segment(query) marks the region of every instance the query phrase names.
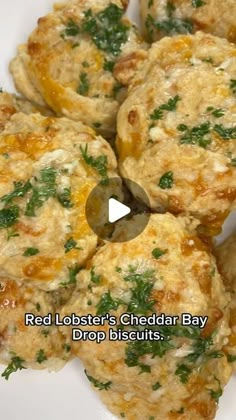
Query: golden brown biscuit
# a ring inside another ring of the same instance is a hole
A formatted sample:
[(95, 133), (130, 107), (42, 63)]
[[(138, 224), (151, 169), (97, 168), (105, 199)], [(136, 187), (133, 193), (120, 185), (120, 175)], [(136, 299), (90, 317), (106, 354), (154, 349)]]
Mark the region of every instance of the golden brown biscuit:
[(125, 7), (128, 1), (113, 0), (115, 1), (101, 0), (97, 1), (73, 0), (63, 4), (56, 5), (53, 12), (38, 20), (38, 26), (30, 36), (27, 44), (19, 47), (18, 55), (12, 62), (10, 66), (17, 88), (22, 94), (30, 100), (41, 105), (47, 103), (58, 115), (81, 121), (109, 136), (116, 131), (116, 115), (125, 92), (121, 84), (117, 82), (113, 75), (114, 65), (118, 59), (139, 49), (142, 44), (136, 29), (124, 15)]
[(140, 0), (141, 16), (143, 31), (149, 42), (155, 41), (167, 35), (174, 35), (182, 33), (192, 33), (201, 30), (223, 38), (227, 38), (231, 42), (236, 42), (236, 26), (235, 22), (236, 8), (236, 4), (234, 0), (169, 0)]
[[(101, 181), (106, 183), (109, 176), (116, 176), (116, 158), (109, 144), (91, 129), (81, 123), (62, 118), (44, 117), (38, 114), (26, 115), (22, 113), (17, 113), (11, 117), (0, 137), (0, 275), (5, 276), (20, 283), (28, 282), (39, 287), (44, 290), (54, 290), (63, 285), (73, 284), (77, 273), (82, 265), (94, 254), (98, 242), (98, 238), (89, 226), (86, 219), (85, 208), (87, 197), (95, 185)], [(99, 212), (99, 208), (94, 209)]]
[[(165, 419), (213, 419), (216, 411), (218, 399), (231, 374), (231, 368), (221, 350), (230, 333), (228, 322), (228, 309), (229, 298), (226, 293), (214, 259), (206, 245), (196, 235), (197, 222), (188, 218), (176, 217), (170, 214), (160, 215), (151, 215), (149, 224), (143, 233), (135, 239), (126, 243), (110, 243), (101, 248), (91, 261), (86, 270), (81, 271), (77, 278), (77, 286), (69, 302), (62, 308), (61, 317), (74, 313), (80, 316), (89, 314), (102, 316), (108, 313), (117, 317), (117, 326), (113, 326), (114, 331), (120, 328), (120, 315), (124, 313), (132, 313), (136, 316), (162, 314), (182, 317), (182, 313), (189, 313), (195, 316), (208, 316), (208, 322), (203, 329), (178, 325), (170, 327), (162, 326), (148, 327), (154, 331), (160, 331), (165, 337), (164, 341), (152, 340), (142, 341), (142, 334), (147, 327), (124, 327), (123, 332), (139, 331), (141, 342), (133, 337), (124, 341), (111, 341), (107, 339), (99, 344), (89, 341), (71, 342), (72, 353), (80, 357), (85, 366), (88, 378), (111, 411), (119, 417), (123, 417), (129, 420), (157, 418)], [(83, 331), (108, 332), (110, 326), (77, 326)], [(116, 235), (125, 235), (128, 222), (122, 222)], [(71, 341), (71, 331), (69, 327), (61, 327), (67, 339)]]
[(234, 232), (226, 241), (216, 248), (215, 252), (216, 252), (218, 266), (224, 280), (227, 289), (231, 294), (232, 301), (231, 302), (230, 319), (232, 330), (232, 335), (229, 344), (226, 348), (226, 352), (228, 353), (228, 358), (231, 363), (233, 363), (234, 368), (236, 369), (236, 235)]
[(199, 32), (194, 35), (184, 35), (171, 38), (163, 38), (160, 42), (153, 44), (148, 53), (148, 57), (132, 80), (127, 98), (122, 105), (118, 114), (118, 133), (117, 144), (120, 171), (123, 177), (133, 180), (146, 190), (152, 207), (155, 211), (167, 210), (174, 213), (189, 212), (201, 220), (204, 225), (212, 226), (208, 233), (217, 235), (225, 218), (236, 205), (236, 128), (235, 124), (236, 100), (236, 47), (225, 40)]
[(39, 290), (28, 286), (19, 286), (16, 282), (0, 276), (0, 363), (9, 364), (3, 375), (7, 380), (9, 374), (15, 372), (14, 367), (18, 369), (27, 368), (57, 370), (63, 366), (69, 358), (70, 354), (70, 349), (62, 335), (55, 326), (25, 326), (25, 313), (31, 313), (37, 316), (48, 316), (49, 313), (54, 314), (56, 309), (51, 294)]

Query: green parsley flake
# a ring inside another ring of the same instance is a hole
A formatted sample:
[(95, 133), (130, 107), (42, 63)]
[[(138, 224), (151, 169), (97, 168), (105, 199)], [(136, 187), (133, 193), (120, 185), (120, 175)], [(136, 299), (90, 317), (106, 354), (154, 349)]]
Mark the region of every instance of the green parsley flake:
[(45, 353), (43, 349), (41, 349), (37, 352), (36, 357), (36, 359), (37, 363), (41, 364), (45, 361), (47, 360), (47, 355), (46, 357)]
[(64, 31), (62, 35), (67, 36), (74, 36), (78, 35), (80, 31), (79, 26), (72, 20), (74, 19), (69, 19), (69, 20)]
[(223, 109), (219, 108), (217, 108), (217, 109), (211, 106), (207, 108), (207, 112), (210, 112), (215, 118), (219, 118), (223, 116), (224, 116), (225, 112)]
[(214, 126), (214, 130), (219, 136), (225, 140), (236, 139), (236, 127), (226, 128), (221, 124), (218, 124)]
[(236, 79), (231, 79), (230, 82), (230, 88), (235, 95), (236, 93)]
[(159, 389), (160, 387), (161, 389), (161, 384), (158, 382), (157, 382), (153, 385), (152, 386), (152, 390), (155, 391)]
[(114, 69), (115, 63), (114, 61), (107, 60), (105, 57), (104, 62), (103, 69), (106, 71), (108, 71), (112, 73)]
[(10, 193), (0, 198), (0, 201), (6, 203), (4, 204), (8, 204), (14, 199), (20, 197), (24, 197), (28, 191), (32, 190), (32, 186), (30, 182), (28, 180), (25, 184), (23, 181), (17, 181), (19, 182), (14, 182), (14, 190)]
[(174, 180), (173, 176), (173, 172), (170, 171), (162, 175), (159, 182), (159, 187), (162, 189), (171, 189), (173, 186)]
[(88, 155), (88, 145), (86, 144), (84, 148), (80, 145), (80, 150), (83, 158), (86, 163), (87, 164), (92, 167), (95, 168), (101, 177), (102, 178), (102, 182), (104, 185), (108, 183), (107, 166), (107, 156), (105, 155), (101, 155), (97, 157), (96, 158), (91, 155)]
[(159, 248), (154, 248), (152, 252), (152, 256), (157, 260), (167, 253), (167, 251), (164, 251)]
[(184, 364), (179, 364), (175, 372), (175, 376), (176, 375), (180, 377), (180, 381), (185, 384), (188, 382), (190, 374), (191, 374), (192, 370), (188, 366)]
[(11, 206), (0, 210), (0, 229), (5, 229), (10, 227), (17, 223), (18, 221), (20, 210), (18, 206), (14, 205)]
[(121, 300), (117, 299), (113, 299), (111, 295), (110, 291), (108, 291), (102, 296), (98, 304), (97, 305), (97, 310), (96, 314), (99, 316), (100, 315), (104, 315), (108, 313), (112, 310), (117, 310), (120, 305), (124, 303)]
[(114, 56), (118, 56), (121, 52), (122, 46), (128, 41), (128, 36), (129, 26), (122, 22), (122, 19), (124, 11), (112, 2), (109, 6), (102, 11), (94, 15), (91, 9), (90, 9), (85, 12), (84, 17), (82, 24), (82, 31), (89, 34), (91, 36), (94, 43), (98, 48), (105, 52)]
[(95, 272), (95, 267), (93, 266), (90, 272), (91, 281), (96, 284), (99, 284), (101, 280), (101, 275), (97, 275)]
[(209, 135), (211, 131), (211, 126), (210, 122), (205, 122), (198, 126), (196, 126), (190, 129), (186, 125), (182, 124), (180, 124), (177, 128), (180, 132), (184, 133), (181, 138), (180, 140), (180, 144), (198, 145), (200, 147), (205, 148), (211, 143), (211, 139)]
[(22, 370), (27, 368), (22, 364), (26, 361), (21, 358), (17, 356), (13, 356), (15, 357), (12, 357), (11, 362), (9, 363), (7, 367), (4, 371), (1, 376), (8, 380), (11, 374), (19, 370)]
[(70, 252), (72, 249), (80, 250), (83, 249), (77, 246), (77, 242), (71, 237), (71, 239), (70, 237), (64, 245), (65, 250), (65, 254), (66, 253)]
[(176, 111), (177, 103), (182, 99), (177, 95), (174, 97), (169, 99), (167, 103), (161, 105), (153, 111), (153, 112), (150, 116), (151, 119), (153, 120), (157, 120), (162, 119), (164, 115), (164, 111)]
[(236, 355), (234, 355), (228, 354), (227, 357), (227, 359), (229, 363), (233, 363), (236, 362)]
[(29, 247), (31, 248), (27, 248), (23, 254), (23, 256), (27, 257), (32, 256), (33, 256), (39, 253), (39, 250), (37, 248)]
[(88, 374), (86, 370), (84, 372), (88, 379), (93, 385), (96, 389), (97, 387), (99, 391), (106, 390), (106, 391), (111, 388), (112, 382), (110, 381), (105, 383), (101, 382), (89, 375)]
[(78, 273), (82, 270), (82, 267), (77, 264), (73, 265), (75, 266), (69, 267), (68, 266), (69, 275), (69, 279), (68, 281), (61, 284), (64, 287), (66, 287), (70, 285), (75, 285), (76, 283), (76, 277)]
[(83, 96), (86, 96), (89, 90), (89, 83), (87, 75), (87, 73), (83, 72), (81, 72), (80, 75), (80, 84), (77, 90), (77, 94), (78, 93)]
[(192, 5), (194, 8), (198, 8), (204, 6), (205, 4), (206, 3), (202, 0), (192, 0)]
[(160, 21), (155, 21), (151, 15), (149, 14), (146, 19), (146, 20), (145, 24), (148, 36), (148, 41), (151, 42), (153, 41), (154, 30), (158, 30), (165, 33), (166, 34), (172, 34), (170, 35), (178, 34), (182, 34), (193, 33), (193, 24), (190, 20), (186, 19), (181, 19), (172, 17), (172, 16), (168, 19), (167, 19)]

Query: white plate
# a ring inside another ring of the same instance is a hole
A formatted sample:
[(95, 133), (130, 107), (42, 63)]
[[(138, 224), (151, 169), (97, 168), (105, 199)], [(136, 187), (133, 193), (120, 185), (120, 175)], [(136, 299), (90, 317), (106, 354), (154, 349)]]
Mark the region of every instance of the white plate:
[[(8, 382), (0, 378), (0, 394), (1, 398), (0, 409), (0, 418), (4, 420), (51, 420), (55, 418), (59, 420), (115, 420), (114, 416), (109, 413), (99, 400), (98, 396), (92, 390), (83, 372), (80, 362), (76, 360), (70, 363), (59, 373), (51, 373), (29, 370), (14, 374)], [(37, 19), (47, 13), (54, 2), (53, 0), (42, 0), (38, 1), (32, 0), (1, 0), (0, 9), (1, 22), (0, 29), (0, 85), (5, 91), (14, 91), (13, 83), (8, 72), (8, 63), (15, 54), (17, 45), (25, 40), (36, 24)], [(236, 402), (235, 398), (236, 378), (235, 376), (226, 388), (224, 395), (220, 402), (220, 406), (216, 420), (236, 420)], [(130, 0), (131, 6), (128, 14), (137, 21), (138, 17), (137, 4), (139, 0)], [(227, 222), (224, 235), (228, 235), (236, 226), (236, 218), (234, 214)]]

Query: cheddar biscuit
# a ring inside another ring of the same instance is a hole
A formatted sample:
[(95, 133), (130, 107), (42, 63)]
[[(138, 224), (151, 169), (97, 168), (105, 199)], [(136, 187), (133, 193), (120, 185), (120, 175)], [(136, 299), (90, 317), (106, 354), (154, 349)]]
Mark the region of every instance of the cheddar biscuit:
[[(61, 317), (75, 313), (80, 316), (90, 314), (108, 317), (107, 313), (116, 317), (117, 323), (103, 326), (82, 326), (74, 327), (84, 331), (107, 332), (107, 338), (99, 344), (88, 340), (71, 341), (72, 353), (79, 356), (85, 366), (87, 377), (112, 412), (129, 420), (154, 418), (173, 419), (184, 418), (213, 419), (217, 408), (218, 397), (230, 377), (231, 367), (222, 351), (223, 344), (227, 343), (230, 332), (228, 321), (228, 309), (229, 299), (217, 269), (215, 260), (208, 248), (198, 237), (196, 233), (197, 222), (190, 218), (176, 217), (170, 214), (160, 215), (151, 215), (149, 224), (143, 233), (128, 243), (110, 243), (101, 248), (92, 259), (86, 269), (78, 274), (76, 288), (67, 304), (61, 309)], [(147, 327), (134, 325), (122, 326), (120, 316), (125, 313), (147, 317), (153, 314), (162, 314), (182, 317), (182, 313), (189, 313), (195, 316), (207, 316), (208, 320), (204, 329), (180, 324), (180, 320), (173, 326), (158, 325)], [(139, 336), (116, 341), (107, 339), (111, 328), (120, 334), (133, 332)], [(148, 327), (153, 332), (159, 332), (164, 338), (163, 342), (149, 338), (145, 341), (142, 337)], [(121, 223), (115, 235), (125, 235), (128, 221)], [(67, 340), (71, 340), (71, 327), (60, 327)], [(135, 217), (139, 219), (141, 215)]]
[(142, 42), (135, 27), (124, 15), (127, 1), (113, 0), (115, 1), (101, 0), (97, 1), (74, 0), (55, 6), (54, 11), (38, 21), (38, 26), (30, 36), (27, 44), (19, 47), (17, 57), (11, 62), (10, 69), (13, 75), (17, 89), (28, 99), (40, 105), (47, 103), (58, 115), (81, 121), (106, 135), (111, 136), (116, 130), (116, 115), (120, 104), (124, 97), (125, 91), (121, 84), (117, 82), (113, 75), (113, 68), (118, 59), (139, 49)]
[(194, 35), (183, 35), (170, 38), (164, 38), (159, 42), (153, 44), (149, 51), (147, 59), (132, 80), (127, 98), (122, 105), (118, 114), (118, 133), (117, 144), (120, 171), (123, 177), (133, 180), (146, 190), (153, 210), (158, 211), (169, 211), (174, 213), (189, 212), (202, 221), (203, 225), (211, 225), (210, 234), (217, 234), (225, 218), (236, 205), (236, 169), (235, 165), (236, 151), (236, 128), (234, 115), (236, 111), (236, 47), (225, 40), (200, 32)]
[(231, 42), (236, 42), (236, 26), (235, 22), (236, 8), (236, 4), (234, 0), (170, 0), (140, 0), (141, 16), (143, 31), (149, 42), (155, 41), (165, 36), (174, 35), (184, 33), (192, 33), (201, 30), (223, 38), (227, 38)]

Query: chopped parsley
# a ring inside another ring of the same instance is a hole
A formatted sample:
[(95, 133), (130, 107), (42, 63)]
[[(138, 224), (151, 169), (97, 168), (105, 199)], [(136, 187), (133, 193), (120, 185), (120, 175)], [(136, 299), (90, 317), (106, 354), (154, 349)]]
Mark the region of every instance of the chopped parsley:
[(153, 248), (152, 255), (155, 259), (158, 259), (162, 256), (168, 252), (166, 250), (162, 250), (158, 248), (155, 248), (154, 250)]
[(148, 0), (148, 8), (152, 7), (153, 5), (153, 0)]
[(36, 306), (36, 309), (39, 313), (41, 309), (41, 305), (37, 302), (35, 306)]
[(112, 73), (114, 69), (115, 63), (114, 61), (107, 60), (105, 57), (104, 62), (103, 69)]
[(71, 237), (71, 239), (70, 237), (64, 245), (65, 250), (65, 254), (66, 253), (70, 252), (72, 249), (80, 250), (83, 249), (77, 246), (77, 242)]
[(84, 372), (88, 379), (93, 385), (94, 387), (99, 389), (100, 391), (104, 390), (108, 391), (107, 390), (111, 387), (112, 383), (111, 381), (105, 383), (101, 382), (89, 375), (88, 374), (86, 370)]
[(93, 126), (96, 128), (100, 128), (102, 124), (100, 122), (96, 122), (92, 124), (94, 125)]
[(0, 209), (0, 229), (4, 229), (8, 228), (12, 226), (18, 222), (19, 214), (19, 208), (17, 205), (13, 205), (7, 208), (3, 208), (1, 211)]
[(77, 94), (78, 93), (83, 96), (86, 96), (89, 90), (89, 83), (87, 75), (87, 73), (83, 72), (81, 72), (80, 75), (80, 84), (77, 90)]
[(96, 158), (91, 155), (88, 154), (88, 147), (87, 143), (84, 149), (81, 145), (80, 147), (81, 153), (84, 160), (88, 165), (96, 169), (102, 179), (102, 183), (105, 185), (108, 181), (107, 168), (107, 156), (105, 155), (101, 155), (97, 157)]
[(158, 382), (157, 382), (153, 385), (152, 386), (152, 390), (155, 391), (159, 389), (160, 387), (161, 389), (161, 384)]
[(236, 92), (236, 79), (231, 79), (230, 82), (230, 88), (235, 95)]
[(47, 355), (46, 357), (45, 353), (43, 349), (41, 349), (37, 352), (36, 357), (36, 359), (37, 363), (41, 364), (45, 361), (47, 360)]
[(219, 118), (223, 116), (224, 116), (225, 112), (223, 109), (219, 108), (217, 108), (217, 109), (211, 106), (207, 108), (207, 112), (210, 112), (214, 117)]
[(101, 275), (97, 275), (95, 272), (95, 267), (93, 266), (90, 272), (90, 277), (92, 282), (96, 284), (99, 284), (101, 280)]
[(41, 331), (41, 333), (46, 339), (50, 333), (50, 331), (46, 329), (45, 329)]
[(7, 229), (7, 241), (8, 241), (12, 238), (21, 236), (18, 234), (20, 233), (18, 233), (13, 229)]
[(192, 33), (193, 31), (193, 24), (190, 20), (186, 19), (182, 19), (176, 18), (172, 16), (172, 11), (173, 13), (174, 9), (172, 9), (171, 16), (167, 19), (166, 19), (159, 21), (155, 21), (151, 15), (150, 14), (147, 16), (145, 24), (148, 36), (148, 40), (151, 42), (153, 41), (154, 30), (158, 30), (163, 32), (166, 34), (181, 34)]
[(38, 208), (42, 207), (45, 202), (51, 197), (56, 197), (56, 170), (51, 167), (46, 167), (40, 171), (40, 177), (38, 181), (37, 185), (32, 187), (33, 192), (26, 206), (25, 215), (29, 217), (34, 217), (36, 216), (35, 212)]
[(236, 127), (226, 128), (221, 124), (218, 124), (214, 126), (214, 131), (221, 137), (225, 140), (236, 139)]
[(210, 130), (211, 132), (211, 127), (210, 122), (205, 122), (198, 126), (196, 126), (190, 129), (186, 125), (182, 124), (180, 124), (177, 128), (180, 132), (184, 133), (182, 136), (180, 140), (180, 144), (184, 144), (197, 145), (200, 147), (205, 148), (211, 143), (211, 138), (209, 138)]
[(68, 21), (65, 29), (62, 35), (67, 36), (75, 36), (79, 34), (80, 30), (78, 25), (72, 20), (74, 19), (69, 19), (69, 21)]
[(164, 112), (165, 111), (175, 111), (176, 109), (177, 103), (182, 99), (177, 95), (174, 97), (169, 99), (167, 103), (161, 105), (153, 111), (153, 112), (150, 116), (151, 119), (154, 120), (158, 120), (163, 118)]
[(227, 359), (229, 363), (233, 363), (236, 362), (236, 355), (234, 355), (228, 354), (227, 357)]
[(23, 197), (25, 196), (28, 191), (32, 189), (32, 186), (30, 182), (28, 180), (25, 184), (23, 181), (17, 181), (19, 182), (14, 182), (14, 190), (10, 193), (1, 197), (0, 201), (6, 203), (4, 204), (9, 204), (14, 198)]
[(127, 307), (127, 311), (132, 313), (144, 315), (151, 311), (154, 311), (153, 305), (155, 304), (155, 300), (151, 300), (150, 297), (154, 286), (153, 282), (155, 270), (148, 270), (141, 274), (136, 272), (136, 270), (134, 267), (130, 267), (130, 273), (126, 276), (124, 278), (125, 281), (132, 282), (134, 285), (134, 287), (130, 289), (131, 293), (131, 297)]
[(117, 95), (124, 86), (119, 82), (115, 83), (115, 84), (113, 88), (113, 94), (116, 99), (116, 97)]
[(24, 251), (23, 256), (27, 257), (32, 256), (33, 256), (39, 253), (39, 250), (36, 248), (31, 247), (29, 248), (28, 248)]
[(171, 171), (168, 172), (162, 175), (159, 182), (159, 187), (162, 189), (171, 189), (173, 186), (174, 180), (173, 176), (173, 172)]
[(82, 31), (89, 34), (92, 38), (93, 41), (98, 48), (105, 52), (113, 55), (114, 56), (118, 56), (121, 52), (122, 45), (126, 43), (128, 36), (129, 26), (122, 22), (123, 10), (116, 5), (112, 3), (102, 11), (94, 15), (91, 9), (90, 9), (85, 12), (84, 17), (82, 24)]
[(69, 275), (69, 279), (68, 281), (61, 284), (64, 287), (66, 287), (70, 285), (75, 285), (76, 283), (76, 278), (77, 274), (81, 271), (82, 267), (77, 264), (73, 265), (75, 266), (68, 267)]
[(185, 384), (187, 383), (189, 379), (189, 377), (190, 373), (191, 375), (192, 369), (188, 367), (188, 366), (184, 364), (179, 364), (175, 372), (175, 376), (176, 375), (180, 377), (180, 381)]
[(71, 346), (67, 343), (66, 342), (63, 346), (64, 349), (67, 353), (70, 352), (71, 348)]
[(215, 400), (218, 405), (219, 401), (219, 400), (223, 393), (219, 379), (216, 376), (215, 379), (218, 383), (218, 390), (215, 391), (215, 390), (210, 389), (209, 391), (211, 398)]
[(15, 357), (12, 357), (11, 362), (9, 363), (7, 367), (4, 371), (1, 376), (8, 380), (11, 374), (19, 370), (22, 370), (27, 368), (22, 364), (26, 361), (21, 358), (17, 356), (13, 356)]
[(90, 66), (88, 62), (87, 61), (83, 61), (82, 64), (82, 65), (84, 68), (88, 68)]
[(113, 310), (117, 310), (120, 305), (124, 303), (121, 300), (115, 299), (112, 298), (110, 291), (108, 291), (102, 296), (98, 304), (97, 305), (97, 310), (96, 314), (99, 315), (104, 315), (110, 311)]
[(204, 4), (205, 6), (205, 2), (202, 0), (192, 0), (192, 5), (194, 8), (198, 8), (203, 6)]

